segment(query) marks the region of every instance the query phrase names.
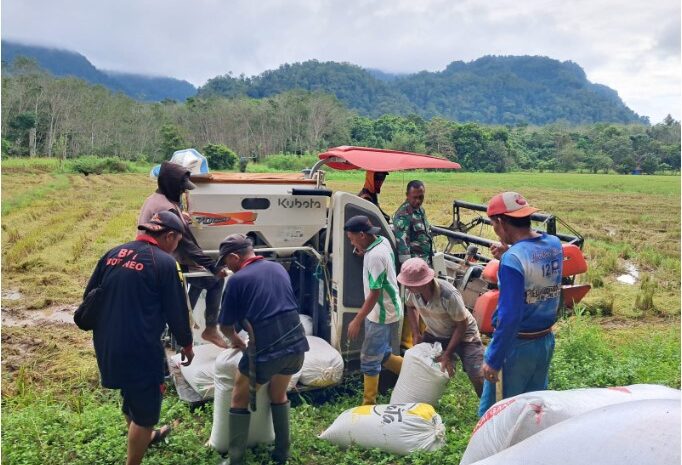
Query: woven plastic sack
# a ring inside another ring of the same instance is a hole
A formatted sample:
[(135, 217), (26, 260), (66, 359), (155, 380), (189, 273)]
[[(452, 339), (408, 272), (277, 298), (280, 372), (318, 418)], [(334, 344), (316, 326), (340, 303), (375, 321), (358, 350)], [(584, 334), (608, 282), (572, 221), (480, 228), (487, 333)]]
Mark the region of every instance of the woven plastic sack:
[(478, 465), (508, 465), (512, 464), (535, 465), (583, 465), (587, 464), (612, 465), (679, 465), (681, 460), (680, 449), (680, 400), (654, 399), (619, 403), (598, 408), (556, 424), (492, 456), (474, 463)]
[(299, 382), (305, 385), (319, 387), (326, 387), (340, 382), (343, 375), (344, 365), (343, 358), (339, 352), (323, 339), (313, 336), (307, 336), (310, 349), (305, 355), (303, 366), (301, 370)]
[(181, 354), (177, 354), (172, 357), (172, 362), (179, 367), (182, 375), (191, 387), (204, 399), (209, 399), (213, 398), (214, 392), (214, 368), (216, 359), (219, 354), (225, 350), (213, 344), (203, 344), (193, 347), (194, 357), (191, 364), (187, 366), (181, 365)]
[(468, 465), (493, 455), (546, 429), (571, 418), (605, 406), (648, 399), (673, 399), (680, 400), (680, 391), (663, 386), (641, 384), (622, 387), (577, 389), (564, 391), (539, 391), (522, 394), (501, 401), (492, 406), (479, 421), (474, 430), (467, 448), (459, 465)]
[(305, 335), (308, 336), (312, 336), (313, 334), (313, 322), (312, 317), (308, 316), (310, 315), (301, 314), (300, 313), (299, 317), (304, 330)]
[(412, 404), (367, 405), (349, 409), (340, 414), (332, 425), (318, 437), (342, 447), (357, 445), (364, 448), (378, 448), (386, 452), (403, 455), (419, 450), (434, 451), (443, 446), (445, 439), (445, 428), (440, 417), (431, 405), (411, 403)]
[[(213, 448), (220, 453), (226, 453), (228, 448), (229, 428), (229, 411), (231, 404), (232, 391), (238, 368), (238, 364), (242, 356), (242, 352), (237, 349), (227, 349), (216, 358), (215, 365), (215, 384), (213, 422), (209, 444)], [(268, 388), (268, 383), (258, 389), (256, 400), (256, 412), (252, 412), (247, 443), (249, 448), (264, 443), (272, 443), (274, 439), (274, 433)]]
[(447, 372), (443, 372), (439, 363), (434, 360), (442, 353), (441, 344), (437, 342), (432, 344), (428, 343), (421, 343), (414, 346), (405, 352), (401, 371), (397, 382), (393, 390), (390, 401), (392, 403), (405, 403), (420, 402), (436, 406), (443, 393), (450, 378)]

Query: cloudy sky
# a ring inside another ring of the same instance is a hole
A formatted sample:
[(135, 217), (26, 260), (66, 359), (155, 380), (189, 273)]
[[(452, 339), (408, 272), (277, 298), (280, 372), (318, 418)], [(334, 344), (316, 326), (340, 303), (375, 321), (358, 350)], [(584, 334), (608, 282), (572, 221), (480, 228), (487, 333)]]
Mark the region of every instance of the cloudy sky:
[(681, 111), (680, 0), (651, 0), (647, 2), (618, 0), (279, 0), (2, 0), (2, 38), (69, 49), (85, 55), (97, 68), (183, 78), (199, 86), (211, 77), (228, 73), (252, 75), (288, 63), (310, 59), (343, 61), (391, 72), (439, 71), (454, 60), (470, 61), (485, 55), (542, 55), (576, 62), (585, 69), (589, 80), (613, 87), (630, 108), (658, 123), (669, 113), (679, 120)]

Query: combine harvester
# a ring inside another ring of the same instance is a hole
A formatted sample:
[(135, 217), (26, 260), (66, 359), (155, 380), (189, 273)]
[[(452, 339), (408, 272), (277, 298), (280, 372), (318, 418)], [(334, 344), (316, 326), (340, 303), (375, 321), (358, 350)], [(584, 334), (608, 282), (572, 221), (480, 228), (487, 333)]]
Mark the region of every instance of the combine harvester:
[[(301, 312), (312, 320), (312, 335), (324, 339), (342, 355), (346, 373), (357, 370), (362, 336), (354, 341), (346, 340), (347, 327), (364, 302), (362, 279), (362, 258), (356, 255), (343, 230), (345, 220), (356, 215), (367, 215), (396, 248), (394, 233), (378, 207), (352, 193), (330, 190), (326, 185), (324, 167), (339, 170), (395, 171), (421, 169), (459, 169), (460, 165), (445, 159), (414, 153), (358, 147), (343, 146), (331, 149), (319, 155), (320, 160), (310, 169), (300, 173), (207, 173), (192, 175), (191, 180), (198, 186), (187, 195), (188, 210), (193, 220), (193, 232), (206, 254), (217, 255), (218, 244), (229, 234), (242, 233), (252, 238), (258, 254), (281, 263), (289, 272)], [(432, 227), (434, 236), (447, 238), (444, 250), (434, 253), (434, 270), (441, 276), (453, 282), (463, 295), (467, 308), (474, 313), (483, 332), (492, 333), (491, 318), (497, 302), (496, 262), (478, 250), (479, 246), (488, 247), (493, 240), (471, 234), (474, 227), (489, 224), (484, 206), (455, 200), (453, 204), (453, 223), (449, 226)], [(537, 230), (557, 235), (564, 243), (567, 260), (564, 264), (564, 303), (567, 308), (581, 300), (590, 286), (574, 284), (574, 276), (588, 270), (581, 251), (583, 238), (553, 215), (536, 214), (531, 217)], [(203, 304), (201, 300), (194, 311), (196, 320), (202, 320)], [(396, 337), (392, 346), (397, 354), (400, 349), (400, 339)], [(468, 223), (464, 221), (465, 212), (475, 215)], [(557, 225), (564, 226), (568, 233), (558, 233)]]

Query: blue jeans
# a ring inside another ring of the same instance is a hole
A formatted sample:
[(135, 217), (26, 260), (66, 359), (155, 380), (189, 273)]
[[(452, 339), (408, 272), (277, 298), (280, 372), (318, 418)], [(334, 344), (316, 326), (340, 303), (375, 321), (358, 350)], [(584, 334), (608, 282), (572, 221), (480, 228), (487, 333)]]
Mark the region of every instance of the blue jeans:
[[(523, 393), (542, 390), (546, 390), (548, 385), (548, 372), (555, 345), (555, 340), (553, 332), (541, 338), (530, 340), (516, 338), (509, 353), (505, 359), (502, 367), (503, 385), (503, 398), (509, 398)], [(483, 416), (488, 409), (496, 403), (496, 385), (485, 380), (478, 412), (479, 417)]]
[(360, 355), (361, 369), (362, 373), (367, 375), (374, 376), (379, 374), (383, 363), (392, 353), (391, 343), (393, 334), (397, 331), (399, 322), (384, 324), (375, 323), (365, 318), (364, 327), (364, 337)]

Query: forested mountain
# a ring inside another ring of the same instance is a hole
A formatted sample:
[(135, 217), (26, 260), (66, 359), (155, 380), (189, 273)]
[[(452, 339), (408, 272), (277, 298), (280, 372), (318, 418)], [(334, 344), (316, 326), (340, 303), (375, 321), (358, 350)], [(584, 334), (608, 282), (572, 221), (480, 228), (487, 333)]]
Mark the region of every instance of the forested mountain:
[(39, 66), (55, 76), (73, 76), (93, 84), (101, 85), (115, 92), (122, 92), (134, 99), (147, 102), (160, 101), (166, 99), (181, 101), (196, 94), (196, 90), (194, 86), (186, 81), (165, 77), (148, 76), (99, 70), (89, 62), (87, 58), (80, 54), (69, 51), (37, 46), (25, 45), (3, 40), (1, 54), (4, 71), (18, 57), (22, 56), (35, 60)]
[(345, 63), (309, 61), (302, 63), (288, 64), (253, 77), (224, 75), (210, 80), (199, 91), (199, 97), (222, 96), (226, 97), (247, 96), (253, 98), (264, 98), (294, 89), (332, 93), (345, 105), (365, 116), (376, 117), (389, 113), (401, 115), (415, 114), (427, 118), (438, 116), (457, 121), (474, 121), (491, 124), (545, 124), (560, 121), (576, 124), (587, 124), (597, 122), (648, 123), (648, 119), (637, 115), (624, 104), (615, 91), (605, 86), (589, 82), (582, 68), (573, 62), (561, 62), (550, 58), (534, 56), (487, 56), (468, 63), (454, 61), (441, 72), (424, 72), (408, 75), (395, 75), (369, 70)]
[(336, 97), (325, 93), (294, 90), (259, 99), (240, 97), (189, 98), (184, 102), (165, 101), (153, 103), (143, 103), (72, 77), (54, 78), (27, 59), (18, 59), (3, 73), (0, 118), (2, 157), (43, 155), (64, 158), (87, 155), (120, 157), (130, 159), (167, 160), (176, 149), (194, 147), (209, 152), (222, 144), (240, 156), (250, 156), (261, 160), (278, 153), (292, 154), (318, 153), (332, 146), (353, 145), (411, 151), (446, 157), (461, 164), (466, 171), (553, 170), (566, 171), (666, 172), (680, 171), (680, 123), (669, 116), (657, 125), (601, 123), (582, 125), (553, 124), (540, 127), (528, 125), (489, 125), (473, 122), (456, 122), (437, 117), (426, 119), (414, 114), (403, 116), (387, 114), (375, 119), (350, 112)]

